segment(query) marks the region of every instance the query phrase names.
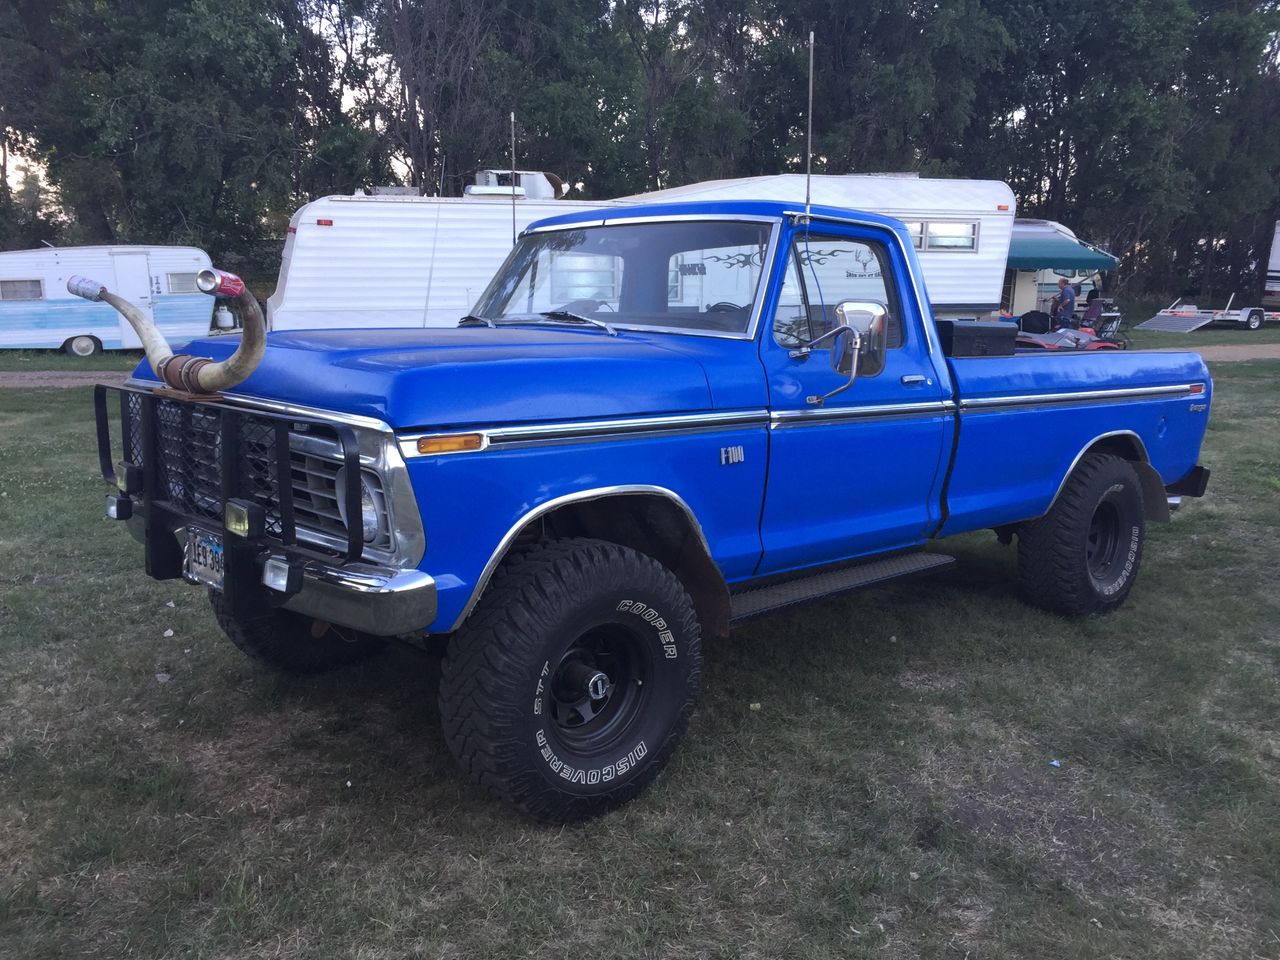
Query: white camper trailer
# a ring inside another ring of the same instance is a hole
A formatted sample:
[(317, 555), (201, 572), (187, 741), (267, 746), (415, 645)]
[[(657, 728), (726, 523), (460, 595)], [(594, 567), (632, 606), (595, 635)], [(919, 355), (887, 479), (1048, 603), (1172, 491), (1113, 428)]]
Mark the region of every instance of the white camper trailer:
[[(778, 199), (804, 203), (804, 176), (784, 175), (707, 182), (609, 201), (555, 200), (563, 190), (559, 180), (530, 171), (517, 171), (514, 204), (510, 171), (481, 171), (463, 199), (404, 196), (336, 196), (319, 199), (300, 208), (291, 219), (277, 290), (268, 301), (268, 321), (273, 329), (350, 326), (452, 326), (470, 310), (511, 248), (513, 221), (516, 232), (545, 217), (627, 203), (732, 199)], [(997, 181), (931, 180), (905, 175), (813, 176), (813, 202), (861, 209), (903, 219), (911, 231), (936, 317), (975, 317), (998, 309), (1015, 209), (1011, 188)]]
[(1262, 300), (1262, 307), (1280, 311), (1280, 220), (1275, 225), (1273, 240), (1270, 250), (1265, 279), (1264, 294)]
[(162, 335), (175, 344), (209, 333), (215, 301), (195, 288), (196, 273), (211, 266), (207, 253), (192, 247), (87, 246), (79, 247), (55, 247), (0, 253), (0, 347), (59, 349), (84, 357), (105, 349), (141, 348), (141, 344), (132, 327), (108, 304), (91, 302), (68, 293), (66, 283), (71, 276), (82, 275), (98, 281), (127, 299), (155, 321)]
[(290, 220), (277, 289), (267, 302), (267, 319), (272, 329), (326, 328), (358, 325), (373, 327), (453, 327), (471, 308), (511, 249), (514, 236), (535, 220), (615, 204), (555, 199), (558, 181), (527, 171), (518, 171), (514, 203), (509, 171), (482, 171), (463, 199), (408, 196), (328, 196), (302, 206)]
[[(903, 221), (911, 233), (934, 314), (938, 318), (973, 318), (999, 309), (1016, 203), (1012, 190), (1004, 182), (956, 179), (924, 179), (912, 174), (813, 175), (811, 182), (811, 197), (813, 204), (837, 206), (881, 214)], [(771, 200), (795, 203), (800, 210), (805, 200), (805, 175), (783, 174), (748, 178), (710, 181), (621, 198), (629, 202), (660, 202), (736, 200)]]

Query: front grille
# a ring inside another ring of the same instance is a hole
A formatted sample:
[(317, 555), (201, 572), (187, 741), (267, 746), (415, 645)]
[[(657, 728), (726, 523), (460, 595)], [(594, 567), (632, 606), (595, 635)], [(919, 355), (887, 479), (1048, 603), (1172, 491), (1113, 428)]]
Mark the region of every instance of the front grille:
[[(294, 533), (298, 541), (336, 553), (345, 552), (349, 530), (340, 498), (343, 464), (342, 446), (336, 428), (322, 423), (294, 421), (237, 410), (234, 419), (235, 454), (231, 464), (234, 476), (224, 485), (222, 407), (148, 397), (155, 405), (156, 480), (159, 490), (152, 495), (180, 515), (221, 525), (225, 491), (263, 507), (268, 537), (283, 539), (287, 524), (282, 504), (277, 451), (287, 449)], [(376, 541), (364, 544), (364, 555), (371, 559), (385, 559), (393, 549), (383, 481), (375, 471), (361, 470), (382, 519)], [(124, 432), (128, 458), (140, 467), (146, 465), (142, 425), (144, 394), (125, 392), (128, 423)]]

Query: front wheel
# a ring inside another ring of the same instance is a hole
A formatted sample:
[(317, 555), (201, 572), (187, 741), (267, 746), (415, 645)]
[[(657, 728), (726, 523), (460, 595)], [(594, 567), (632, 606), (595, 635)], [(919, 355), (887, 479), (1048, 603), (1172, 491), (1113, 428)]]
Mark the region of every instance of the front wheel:
[(1031, 603), (1054, 612), (1075, 616), (1108, 612), (1119, 606), (1129, 593), (1140, 566), (1145, 535), (1144, 504), (1140, 483), (1132, 466), (1121, 457), (1096, 452), (1083, 458), (1069, 477), (1055, 504), (1043, 518), (1023, 524), (1018, 531), (1018, 575), (1021, 594)]
[(242, 652), (284, 673), (300, 675), (318, 673), (364, 660), (380, 652), (386, 646), (386, 640), (283, 609), (273, 609), (252, 617), (237, 617), (231, 613), (221, 592), (210, 589), (209, 601), (219, 627)]
[(439, 699), (446, 742), (461, 765), (478, 783), (537, 819), (553, 822), (577, 821), (610, 810), (639, 794), (670, 757), (694, 707), (701, 673), (700, 631), (691, 600), (676, 576), (652, 557), (602, 540), (573, 539), (538, 544), (509, 556), (494, 577), (475, 616), (452, 640), (443, 666)]

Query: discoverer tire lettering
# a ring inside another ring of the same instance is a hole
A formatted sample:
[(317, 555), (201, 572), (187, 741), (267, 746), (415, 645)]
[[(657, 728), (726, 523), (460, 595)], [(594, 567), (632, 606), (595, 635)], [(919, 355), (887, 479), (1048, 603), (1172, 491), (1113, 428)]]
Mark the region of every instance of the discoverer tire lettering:
[(542, 821), (579, 821), (614, 808), (641, 793), (671, 756), (695, 704), (701, 673), (700, 629), (691, 600), (675, 574), (648, 555), (611, 543), (587, 538), (540, 542), (517, 550), (503, 561), (471, 620), (452, 638), (442, 670), (439, 700), (446, 742), (464, 770), (485, 789)]

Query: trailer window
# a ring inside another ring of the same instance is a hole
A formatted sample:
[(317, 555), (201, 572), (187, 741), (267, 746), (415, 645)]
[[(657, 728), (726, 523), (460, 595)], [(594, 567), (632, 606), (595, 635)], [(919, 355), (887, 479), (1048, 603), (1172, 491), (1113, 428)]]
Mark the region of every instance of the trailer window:
[(977, 223), (969, 223), (940, 221), (927, 223), (926, 242), (926, 249), (932, 251), (974, 251), (977, 247)]
[(167, 273), (168, 293), (173, 294), (191, 294), (199, 292), (196, 282), (197, 273), (193, 272)]
[(555, 301), (571, 301), (590, 299), (617, 302), (621, 262), (618, 257), (589, 254), (553, 253), (551, 259), (551, 299)]
[(924, 224), (918, 221), (914, 222), (909, 221), (904, 222), (913, 245), (917, 250), (922, 249)]
[(13, 300), (37, 300), (44, 299), (43, 281), (38, 279), (16, 279), (14, 280), (0, 280), (0, 300), (8, 301)]

